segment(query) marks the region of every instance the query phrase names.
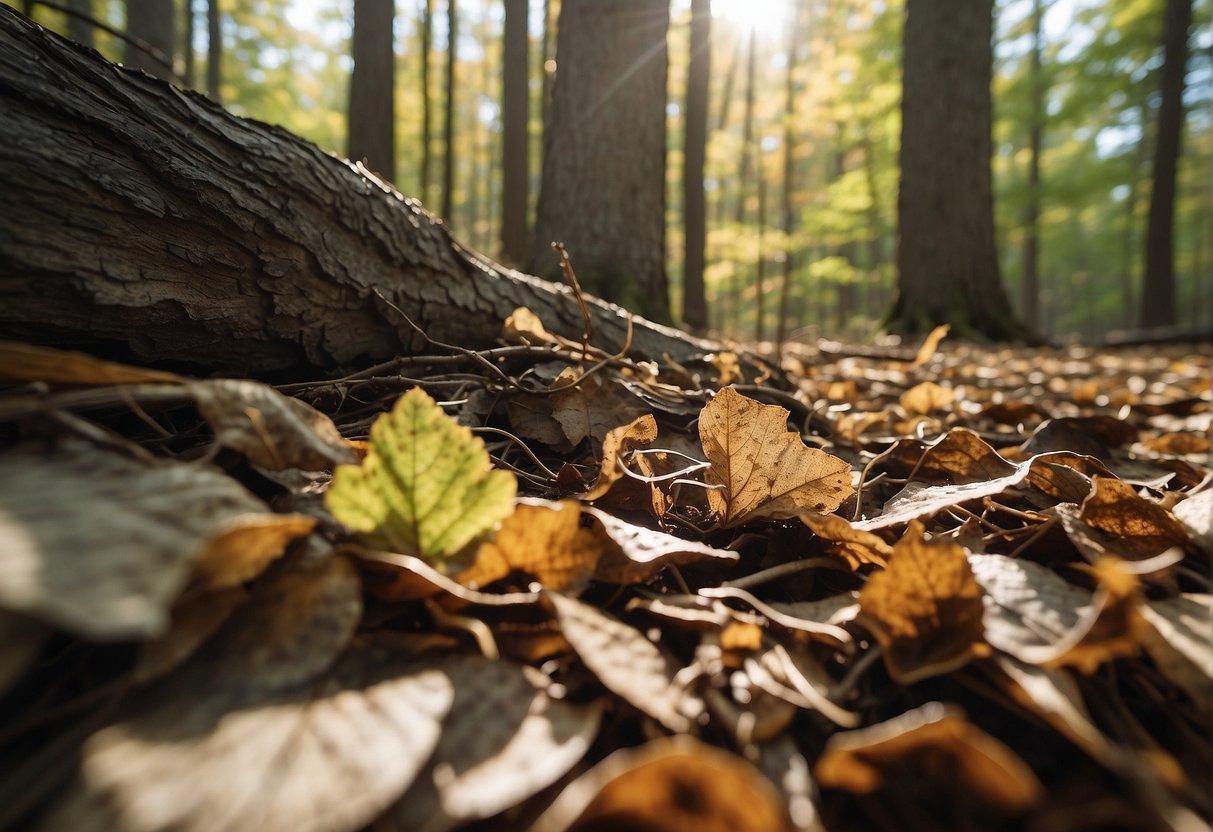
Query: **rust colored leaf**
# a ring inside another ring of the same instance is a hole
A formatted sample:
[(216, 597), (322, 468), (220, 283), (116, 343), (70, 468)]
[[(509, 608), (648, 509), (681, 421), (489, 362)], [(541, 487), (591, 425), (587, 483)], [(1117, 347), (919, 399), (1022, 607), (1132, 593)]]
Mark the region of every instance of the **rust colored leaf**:
[(309, 470), (332, 469), (335, 465), (357, 463), (357, 457), (349, 442), (345, 440), (329, 417), (301, 401), (283, 395), (267, 385), (247, 380), (222, 379), (187, 383), (187, 389), (197, 402), (200, 413), (211, 427), (218, 443), (244, 454), (254, 465), (271, 470), (294, 468)]
[(709, 491), (709, 504), (724, 527), (735, 527), (756, 519), (794, 518), (806, 512), (831, 513), (852, 494), (850, 465), (822, 451), (807, 447), (796, 433), (787, 430), (788, 411), (781, 407), (762, 404), (744, 396), (732, 388), (723, 388), (700, 414), (699, 431), (704, 451), (712, 466), (707, 473), (708, 483), (723, 487)]
[(241, 517), (209, 542), (197, 560), (193, 572), (193, 584), (200, 589), (214, 590), (233, 587), (251, 580), (263, 571), (267, 565), (279, 557), (291, 542), (310, 533), (316, 525), (316, 519), (302, 514), (258, 515)]
[[(1186, 547), (1189, 543), (1189, 537), (1183, 524), (1163, 507), (1138, 495), (1132, 485), (1121, 480), (1095, 476), (1093, 491), (1082, 505), (1079, 521), (1099, 533), (1087, 548), (1098, 548), (1089, 554), (1096, 556), (1108, 553), (1130, 560), (1143, 560), (1154, 556), (1174, 546)], [(1075, 543), (1081, 547), (1087, 542), (1081, 535), (1071, 535)]]
[(699, 542), (685, 540), (666, 533), (635, 525), (599, 509), (589, 508), (585, 510), (597, 520), (592, 530), (603, 543), (603, 556), (596, 567), (595, 578), (606, 582), (624, 584), (640, 582), (655, 576), (667, 565), (682, 566), (707, 559), (735, 562), (740, 557), (736, 552), (715, 548)]
[(952, 795), (962, 791), (967, 797), (1007, 813), (1019, 813), (1035, 805), (1045, 791), (1030, 768), (1011, 749), (968, 722), (958, 710), (934, 701), (884, 723), (831, 736), (813, 771), (824, 788), (842, 789), (858, 795), (871, 795), (889, 782), (921, 782), (925, 778), (930, 781), (930, 788)]
[(595, 674), (604, 686), (644, 713), (676, 732), (687, 731), (691, 724), (689, 716), (696, 716), (702, 705), (674, 682), (678, 668), (671, 658), (641, 632), (594, 607), (559, 593), (550, 592), (545, 595), (555, 609), (562, 631), (588, 669)]
[(893, 548), (881, 538), (870, 532), (857, 528), (844, 518), (834, 515), (805, 514), (799, 519), (821, 539), (828, 542), (827, 551), (847, 561), (853, 571), (866, 564), (885, 566)]
[(503, 578), (512, 571), (527, 573), (547, 589), (562, 590), (583, 585), (593, 573), (602, 551), (598, 538), (580, 523), (580, 506), (575, 500), (556, 501), (520, 500), (511, 516), (507, 517), (493, 539), (480, 545), (473, 564), (456, 578), (460, 583), (473, 587), (481, 587)]
[(657, 739), (637, 748), (619, 750), (566, 787), (554, 803), (531, 828), (533, 832), (574, 832), (595, 829), (641, 829), (653, 832), (783, 832), (791, 828), (784, 801), (768, 780), (742, 758), (686, 736)]
[(873, 574), (860, 592), (860, 622), (871, 629), (883, 647), (885, 664), (891, 676), (901, 683), (906, 684), (954, 670), (989, 653), (982, 624), (983, 593), (969, 566), (964, 549), (958, 544), (924, 540), (922, 525), (914, 522), (895, 546), (888, 567)]

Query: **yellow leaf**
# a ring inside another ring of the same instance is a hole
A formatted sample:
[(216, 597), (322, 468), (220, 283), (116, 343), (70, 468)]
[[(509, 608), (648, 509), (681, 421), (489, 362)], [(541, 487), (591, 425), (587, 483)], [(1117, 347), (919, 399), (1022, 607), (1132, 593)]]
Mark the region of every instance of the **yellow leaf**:
[(830, 513), (852, 494), (850, 465), (822, 451), (807, 447), (796, 433), (787, 430), (788, 411), (780, 407), (762, 404), (746, 397), (731, 388), (724, 388), (702, 411), (699, 421), (699, 432), (705, 454), (712, 466), (707, 473), (708, 483), (723, 487), (709, 491), (709, 505), (724, 527), (734, 527), (753, 520), (797, 517), (807, 512)]
[(922, 524), (914, 520), (894, 549), (887, 568), (873, 574), (860, 592), (860, 621), (872, 631), (884, 650), (884, 660), (890, 676), (904, 685), (957, 669), (972, 660), (989, 654), (991, 647), (985, 642), (983, 623), (983, 593), (971, 570), (963, 547), (955, 543), (924, 540)]
[(934, 328), (928, 335), (919, 349), (911, 366), (918, 367), (927, 363), (935, 354), (941, 341), (946, 337), (950, 330), (950, 324), (942, 324)]
[(447, 560), (493, 528), (511, 512), (517, 483), (511, 472), (494, 470), (482, 440), (447, 416), (422, 389), (414, 387), (399, 399), (391, 412), (378, 418), (371, 429), (371, 445), (361, 466), (346, 465), (338, 467), (324, 502), (332, 513), (371, 546), (439, 561)]
[(925, 381), (911, 388), (901, 395), (900, 402), (901, 406), (909, 413), (915, 415), (925, 415), (936, 409), (942, 409), (953, 403), (955, 397), (953, 391), (930, 381)]
[(519, 503), (511, 516), (506, 519), (492, 541), (481, 544), (471, 567), (458, 576), (458, 582), (473, 587), (484, 586), (517, 571), (532, 575), (544, 588), (561, 590), (584, 583), (594, 571), (601, 552), (601, 546), (596, 536), (580, 524), (580, 506), (575, 500), (552, 502), (536, 500)]

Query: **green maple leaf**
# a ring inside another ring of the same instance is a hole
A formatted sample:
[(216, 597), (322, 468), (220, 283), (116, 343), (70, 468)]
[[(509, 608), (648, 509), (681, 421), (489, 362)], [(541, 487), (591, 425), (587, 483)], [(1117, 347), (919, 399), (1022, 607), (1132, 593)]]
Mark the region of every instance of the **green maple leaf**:
[(452, 419), (422, 390), (414, 387), (400, 398), (391, 411), (379, 417), (372, 426), (370, 447), (362, 465), (339, 465), (324, 501), (334, 517), (357, 533), (363, 543), (374, 547), (442, 562), (486, 534), (512, 512), (517, 483), (513, 473), (493, 469), (483, 441)]

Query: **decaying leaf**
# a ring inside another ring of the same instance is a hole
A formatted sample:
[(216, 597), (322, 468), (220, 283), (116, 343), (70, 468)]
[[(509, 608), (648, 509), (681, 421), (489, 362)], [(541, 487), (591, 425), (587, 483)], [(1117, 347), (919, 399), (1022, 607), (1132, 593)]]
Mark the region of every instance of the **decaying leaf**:
[(736, 552), (719, 549), (694, 541), (689, 541), (658, 531), (638, 526), (606, 512), (586, 507), (585, 511), (597, 520), (592, 532), (603, 542), (604, 552), (595, 572), (595, 579), (607, 582), (623, 584), (640, 582), (651, 578), (667, 565), (681, 566), (707, 559), (716, 559), (722, 561), (736, 561), (740, 557)]
[(900, 404), (905, 411), (912, 415), (927, 415), (933, 411), (945, 408), (951, 405), (955, 399), (954, 391), (930, 381), (924, 381), (906, 391), (900, 398)]
[(936, 353), (942, 340), (946, 337), (950, 330), (950, 324), (942, 324), (933, 328), (919, 347), (911, 366), (916, 368), (925, 365)]
[(1017, 813), (1031, 808), (1045, 792), (1032, 770), (1009, 748), (967, 721), (959, 711), (934, 701), (884, 723), (831, 736), (813, 771), (821, 787), (841, 789), (860, 795), (871, 795), (889, 783), (917, 783), (925, 790), (924, 776), (930, 779), (933, 787), (951, 795), (963, 790), (967, 797), (1004, 812)]
[(0, 341), (0, 381), (21, 383), (39, 381), (51, 384), (98, 385), (152, 383), (179, 383), (186, 381), (183, 377), (167, 372), (136, 367), (103, 360), (80, 352), (60, 350), (12, 341)]
[(820, 538), (830, 543), (827, 549), (830, 553), (844, 559), (853, 570), (867, 564), (885, 566), (888, 558), (892, 553), (892, 547), (881, 538), (872, 533), (855, 527), (845, 518), (834, 515), (804, 514), (799, 519)]
[(1086, 535), (1071, 533), (1071, 538), (1094, 559), (1106, 553), (1130, 560), (1143, 560), (1154, 556), (1173, 546), (1187, 546), (1189, 539), (1185, 526), (1163, 507), (1140, 496), (1130, 484), (1118, 479), (1094, 477), (1094, 489), (1082, 506), (1079, 518), (1085, 526), (1096, 531), (1098, 535), (1093, 539)]
[(476, 589), (505, 577), (512, 571), (527, 573), (546, 589), (563, 590), (583, 585), (593, 573), (602, 550), (599, 540), (590, 530), (580, 525), (581, 511), (577, 501), (567, 500), (557, 502), (531, 499), (518, 501), (513, 514), (505, 519), (493, 540), (481, 544), (472, 565), (456, 577), (459, 582)]
[(559, 390), (551, 394), (552, 416), (561, 427), (569, 442), (575, 445), (588, 437), (595, 445), (601, 443), (609, 432), (621, 426), (629, 424), (646, 411), (644, 405), (623, 387), (602, 374), (597, 374), (579, 379), (580, 373), (572, 368), (566, 368), (552, 385)]
[(617, 751), (568, 786), (532, 827), (532, 832), (574, 832), (595, 829), (635, 829), (653, 832), (782, 832), (791, 828), (784, 801), (766, 778), (742, 758), (684, 735), (655, 740), (637, 748)]
[(544, 594), (554, 608), (564, 635), (585, 664), (598, 678), (604, 686), (644, 713), (676, 732), (688, 731), (692, 718), (702, 709), (702, 703), (674, 682), (678, 668), (670, 657), (638, 630), (585, 603), (558, 593), (551, 592)]
[(357, 457), (347, 440), (343, 438), (331, 419), (303, 402), (283, 395), (267, 385), (247, 380), (222, 379), (187, 383), (187, 389), (197, 402), (200, 413), (211, 427), (218, 443), (244, 454), (254, 465), (271, 470), (298, 468), (306, 470), (330, 469), (336, 465), (356, 463)]
[(449, 418), (422, 389), (414, 387), (399, 399), (391, 412), (380, 417), (371, 428), (371, 446), (361, 466), (339, 466), (325, 500), (331, 513), (373, 547), (441, 561), (451, 558), (479, 537), (488, 533), (512, 511), (517, 482), (510, 472), (493, 470), (482, 440)]
[(953, 670), (989, 653), (982, 624), (983, 593), (971, 570), (963, 548), (954, 543), (925, 540), (921, 524), (914, 522), (895, 546), (887, 568), (873, 574), (859, 593), (859, 621), (872, 630), (883, 648), (886, 668), (895, 680), (907, 684)]
[(289, 543), (310, 533), (316, 525), (316, 519), (302, 514), (282, 514), (278, 515), (257, 515), (241, 519), (239, 523), (227, 528), (209, 542), (195, 564), (193, 572), (193, 585), (199, 589), (214, 590), (235, 587), (257, 576), (270, 563), (279, 557)]
[(518, 307), (507, 317), (503, 325), (502, 337), (507, 343), (540, 346), (556, 345), (560, 343), (560, 339), (548, 332), (539, 318), (534, 312), (525, 307)]
[(153, 635), (166, 629), (168, 607), (185, 584), (196, 562), (211, 548), (247, 528), (279, 522), (262, 503), (231, 478), (210, 467), (165, 460), (135, 459), (73, 438), (50, 446), (28, 442), (0, 453), (0, 607), (22, 612), (92, 639), (116, 639)]
[(458, 825), (493, 816), (518, 804), (566, 774), (585, 754), (598, 731), (601, 709), (596, 703), (577, 705), (555, 700), (534, 686), (520, 665), (467, 655), (444, 663), (443, 670), (454, 684), (454, 699), (437, 746), (424, 771), (377, 825), (380, 830), (392, 826), (404, 832), (444, 832)]
[(822, 451), (807, 447), (796, 433), (787, 430), (788, 411), (780, 407), (762, 404), (744, 396), (732, 388), (723, 388), (702, 411), (699, 421), (699, 431), (705, 454), (712, 466), (707, 473), (708, 482), (722, 487), (709, 491), (709, 504), (725, 527), (735, 527), (756, 519), (793, 518), (806, 512), (831, 513), (852, 494), (850, 465)]
[(1213, 706), (1213, 597), (1208, 594), (1186, 594), (1179, 597), (1146, 602), (1139, 609), (1148, 625), (1143, 638), (1144, 647), (1166, 677), (1186, 693), (1200, 713), (1208, 720)]
[(646, 414), (639, 417), (629, 424), (611, 430), (604, 438), (600, 473), (593, 486), (582, 498), (587, 501), (594, 501), (606, 496), (613, 486), (625, 476), (620, 469), (623, 459), (631, 450), (651, 444), (657, 437), (657, 424), (652, 414)]

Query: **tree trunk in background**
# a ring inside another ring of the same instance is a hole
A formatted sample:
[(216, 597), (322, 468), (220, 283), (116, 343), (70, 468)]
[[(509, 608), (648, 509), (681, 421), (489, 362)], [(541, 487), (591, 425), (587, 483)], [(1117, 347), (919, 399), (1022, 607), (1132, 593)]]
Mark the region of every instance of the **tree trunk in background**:
[(529, 0), (505, 0), (503, 44), (502, 103), (502, 208), (500, 243), (503, 263), (521, 265), (527, 256), (529, 161), (529, 49), (528, 18)]
[(781, 226), (784, 236), (784, 255), (780, 285), (775, 339), (778, 352), (786, 339), (791, 288), (796, 262), (792, 242), (796, 221), (796, 216), (793, 195), (795, 191), (795, 168), (796, 74), (798, 66), (803, 8), (802, 0), (793, 3), (792, 19), (789, 34), (785, 80), (785, 96), (783, 117), (783, 145), (781, 215)]
[(430, 179), (432, 163), (431, 152), (432, 122), (431, 81), (430, 77), (433, 29), (433, 0), (425, 0), (421, 30), (421, 65), (420, 69), (421, 83), (421, 103), (422, 117), (420, 189), (419, 197), (424, 204), (430, 205)]
[[(92, 24), (83, 18), (72, 15), (66, 15), (68, 37), (83, 45), (93, 48), (95, 45), (94, 28)], [(67, 0), (67, 6), (77, 12), (88, 17), (94, 17), (92, 0)]]
[[(412, 202), (360, 174), (356, 168), (277, 127), (234, 117), (201, 95), (179, 92), (159, 81), (116, 69), (96, 55), (31, 24), (0, 4), (0, 179), (7, 187), (0, 212), (0, 336), (145, 362), (175, 362), (229, 374), (257, 374), (295, 380), (433, 348), (375, 293), (397, 305), (432, 337), (473, 349), (495, 345), (504, 319), (519, 305), (532, 309), (550, 330), (577, 339), (583, 328), (580, 309), (567, 288), (504, 269), (454, 241), (446, 227)], [(637, 319), (630, 354), (694, 362), (716, 345)], [(595, 346), (613, 352), (622, 346), (627, 328), (626, 312), (590, 297)]]
[(191, 89), (195, 88), (195, 54), (193, 46), (194, 36), (194, 15), (193, 0), (184, 0), (185, 29), (183, 39), (183, 50), (184, 64), (182, 80), (185, 86)]
[(762, 342), (765, 336), (764, 322), (765, 310), (765, 277), (766, 257), (764, 233), (766, 223), (767, 187), (761, 149), (759, 147), (755, 166), (757, 185), (757, 210), (755, 240), (756, 255), (755, 260), (755, 341)]
[(208, 96), (217, 103), (221, 101), (222, 34), (221, 32), (219, 0), (207, 0), (208, 42), (207, 72), (206, 87)]
[[(753, 153), (755, 80), (756, 73), (757, 45), (756, 30), (751, 27), (748, 38), (744, 92), (743, 133), (737, 184), (737, 199), (734, 209), (733, 220), (738, 234), (746, 222), (748, 191), (751, 175)], [(734, 326), (738, 331), (741, 327), (741, 313), (744, 279), (739, 261), (734, 267), (732, 301)]]
[(350, 83), (347, 156), (354, 161), (365, 160), (367, 167), (389, 183), (395, 180), (395, 59), (393, 46), (394, 0), (354, 0), (354, 20), (352, 43), (353, 66)]
[(706, 197), (704, 188), (711, 53), (711, 0), (692, 0), (690, 50), (684, 136), (683, 197), (684, 219), (683, 325), (694, 331), (703, 331), (708, 324), (704, 277), (706, 242)]
[(1031, 108), (1029, 132), (1028, 190), (1024, 220), (1025, 234), (1021, 287), (1021, 314), (1025, 325), (1039, 331), (1039, 276), (1040, 159), (1043, 133), (1044, 111), (1044, 84), (1042, 74), (1042, 0), (1033, 0), (1032, 15), (1032, 39), (1029, 82), (1031, 89)]
[(1188, 48), (1188, 36), (1192, 15), (1192, 0), (1167, 0), (1165, 13), (1163, 39), (1164, 59), (1161, 82), (1161, 96), (1153, 170), (1153, 178), (1146, 237), (1145, 266), (1140, 324), (1144, 327), (1167, 326), (1176, 324), (1175, 281), (1173, 255), (1173, 220), (1176, 185), (1176, 170), (1180, 153), (1184, 114), (1182, 101)]
[(453, 200), (455, 159), (454, 142), (454, 134), (458, 28), (457, 30), (458, 17), (456, 0), (447, 0), (447, 60), (445, 86), (445, 103), (443, 137), (444, 145), (441, 214), (448, 221), (452, 218), (454, 206)]
[(670, 318), (664, 259), (665, 203), (665, 152), (668, 4), (663, 0), (618, 0), (608, 3), (591, 0), (564, 0), (561, 7), (550, 127), (546, 134), (542, 183), (530, 258), (532, 271), (555, 276), (558, 264), (549, 243), (565, 242), (583, 288), (662, 322)]
[(901, 180), (898, 201), (898, 295), (887, 322), (889, 329), (906, 333), (926, 332), (938, 324), (951, 323), (957, 335), (1005, 339), (1029, 334), (1014, 317), (1000, 278), (995, 244), (991, 182), (991, 146), (992, 0), (953, 3), (948, 0), (907, 0), (904, 38), (901, 149)]
[(145, 42), (160, 53), (165, 62), (158, 61), (152, 56), (129, 44), (125, 45), (123, 62), (125, 66), (143, 70), (157, 77), (172, 81), (176, 36), (173, 0), (126, 0), (127, 25), (126, 33)]

